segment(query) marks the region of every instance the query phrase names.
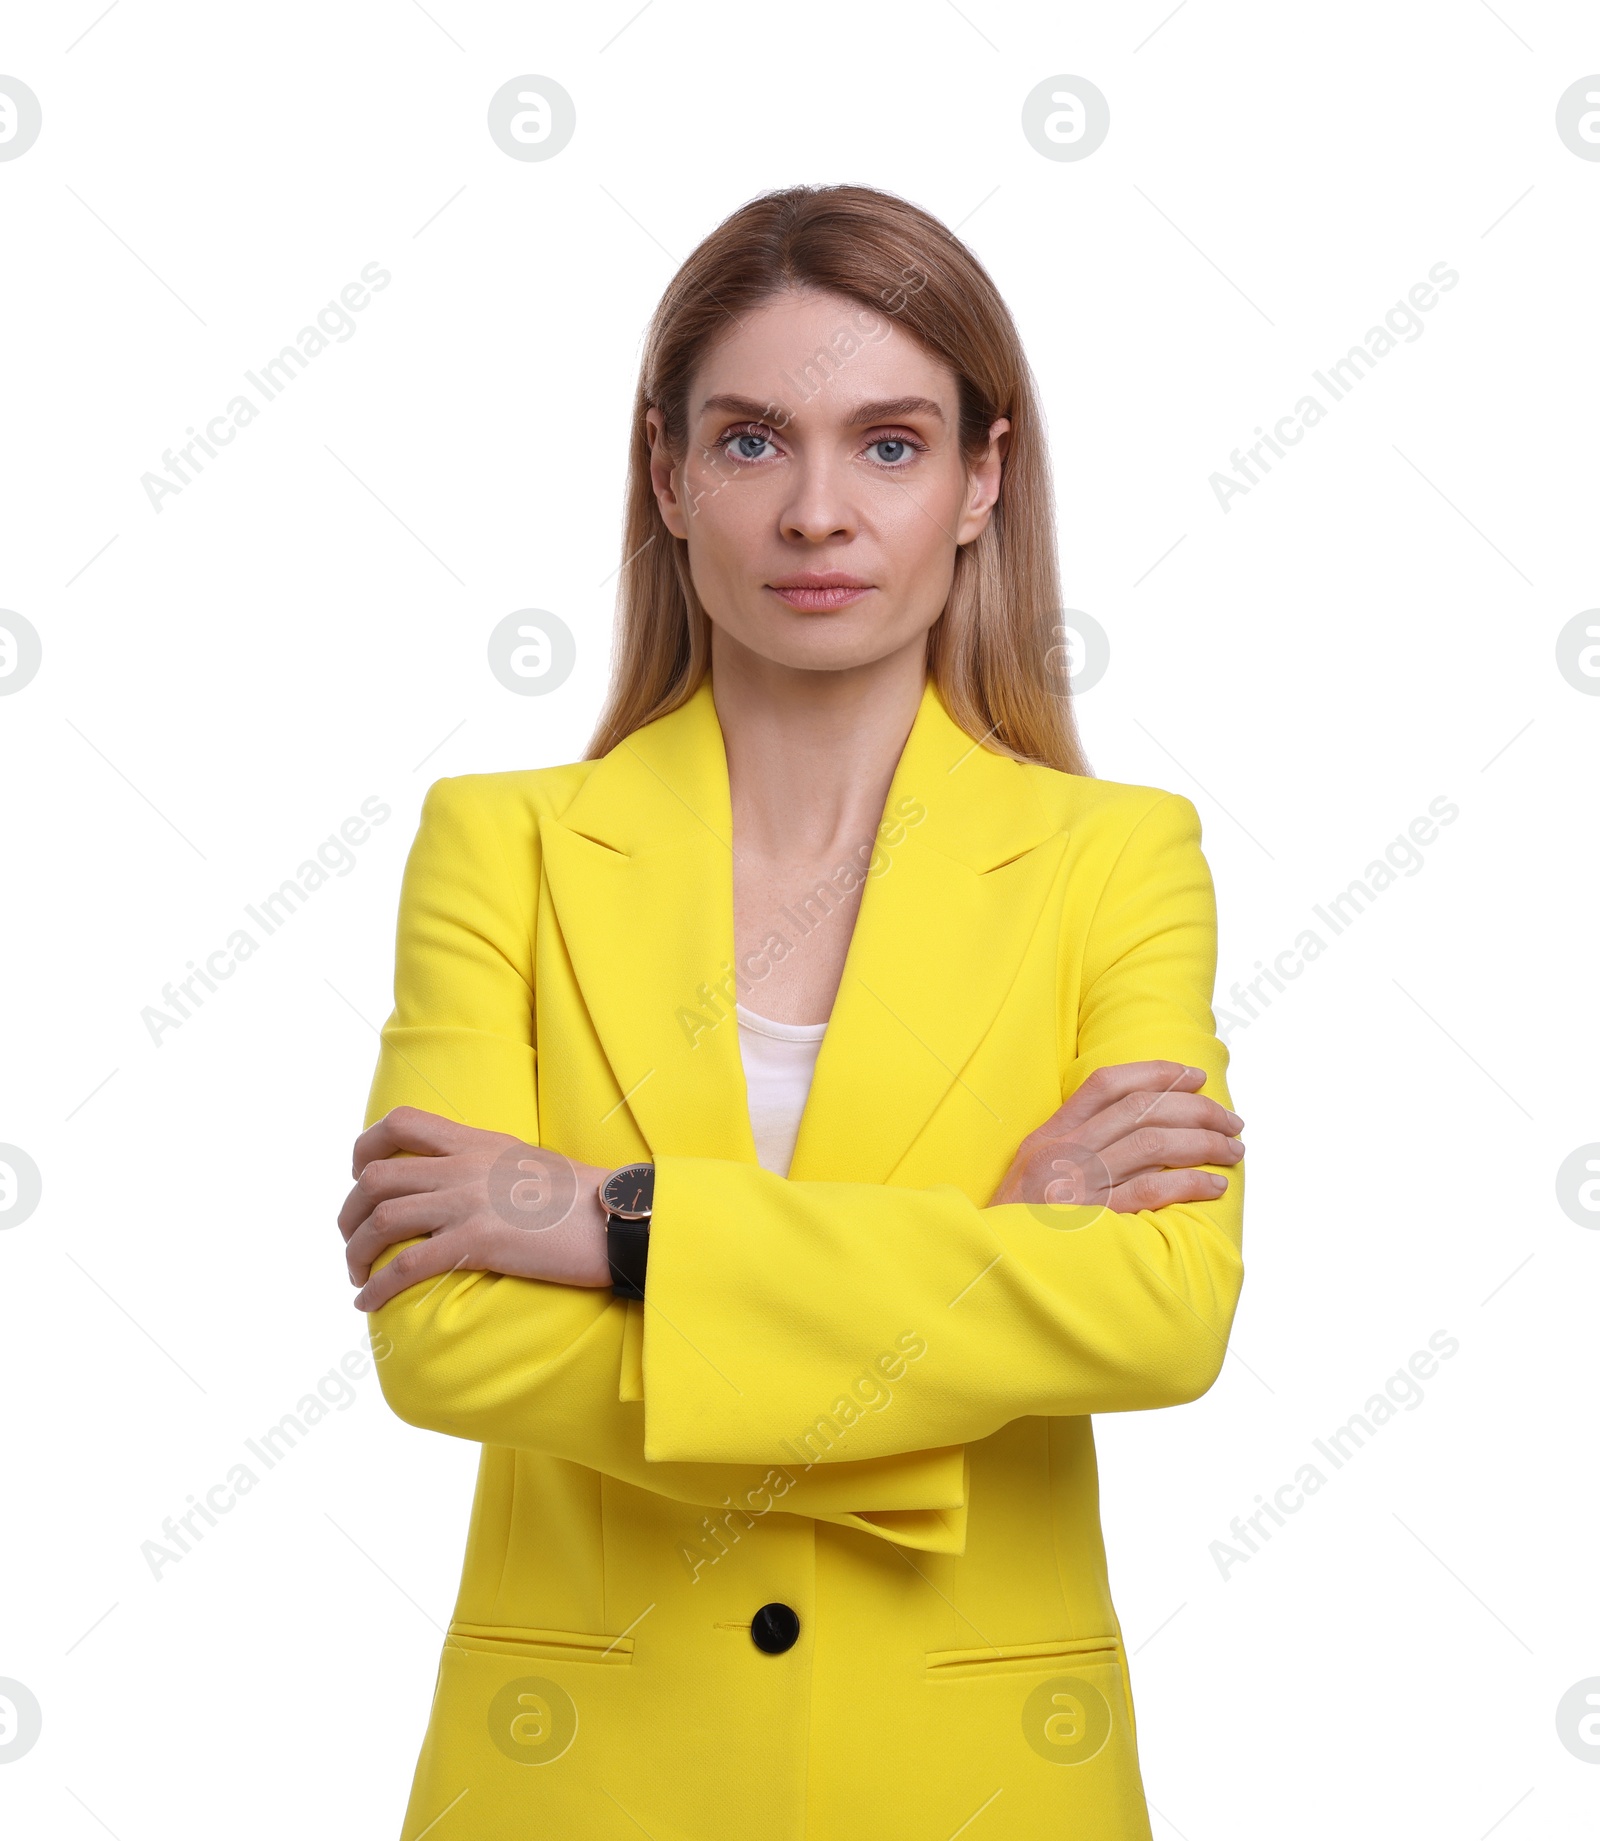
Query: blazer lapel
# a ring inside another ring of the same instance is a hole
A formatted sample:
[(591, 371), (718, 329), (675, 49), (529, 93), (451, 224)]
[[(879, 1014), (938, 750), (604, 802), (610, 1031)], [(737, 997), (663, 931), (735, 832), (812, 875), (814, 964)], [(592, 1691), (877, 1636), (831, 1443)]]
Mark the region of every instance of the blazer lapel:
[(586, 1005), (617, 1084), (617, 1104), (626, 1104), (653, 1153), (757, 1161), (734, 1016), (731, 806), (725, 752), (708, 678), (682, 708), (638, 730), (601, 759), (559, 822), (545, 819), (541, 828), (546, 874), (564, 940)]
[(930, 680), (886, 799), (886, 824), (904, 824), (904, 837), (886, 846), (887, 867), (868, 879), (789, 1173), (798, 1179), (886, 1181), (947, 1095), (983, 1122), (1002, 1125), (998, 1102), (964, 1079), (965, 1066), (993, 1022), (1022, 964), (1061, 862), (1066, 833), (1043, 811), (1025, 766), (976, 745), (948, 716)]
[[(794, 1179), (884, 1181), (952, 1088), (982, 1116), (997, 1110), (961, 1076), (1016, 976), (1059, 866), (1066, 835), (1042, 809), (1026, 768), (975, 745), (949, 718), (929, 681), (885, 803), (890, 827), (885, 867), (868, 877), (790, 1171)], [(561, 819), (541, 822), (545, 869), (561, 935), (617, 1086), (612, 1107), (627, 1106), (652, 1152), (757, 1161), (734, 1014), (732, 825), (726, 756), (708, 678), (684, 707), (638, 731), (598, 763)]]

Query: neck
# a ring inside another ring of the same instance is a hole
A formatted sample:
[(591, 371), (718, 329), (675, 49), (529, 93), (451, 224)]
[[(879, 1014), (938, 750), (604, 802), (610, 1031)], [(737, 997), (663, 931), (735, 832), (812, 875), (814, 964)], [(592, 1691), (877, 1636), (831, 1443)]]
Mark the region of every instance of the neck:
[(824, 856), (873, 836), (879, 823), (893, 775), (918, 710), (925, 682), (925, 636), (919, 633), (912, 644), (871, 664), (839, 670), (808, 670), (776, 664), (712, 629), (713, 697), (726, 749), (736, 850), (771, 857)]

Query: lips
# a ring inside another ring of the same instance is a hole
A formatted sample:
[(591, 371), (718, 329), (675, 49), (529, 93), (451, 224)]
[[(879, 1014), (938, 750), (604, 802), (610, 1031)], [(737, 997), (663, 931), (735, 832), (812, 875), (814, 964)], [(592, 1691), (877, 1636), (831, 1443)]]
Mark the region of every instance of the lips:
[(848, 605), (871, 591), (873, 585), (859, 578), (840, 572), (802, 572), (767, 585), (768, 591), (799, 611), (831, 611)]

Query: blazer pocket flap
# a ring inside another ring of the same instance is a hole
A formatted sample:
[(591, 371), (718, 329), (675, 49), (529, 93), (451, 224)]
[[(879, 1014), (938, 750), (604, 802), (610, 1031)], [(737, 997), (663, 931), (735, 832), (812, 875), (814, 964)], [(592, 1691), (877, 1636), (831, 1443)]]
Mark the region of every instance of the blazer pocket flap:
[(1053, 1639), (1029, 1644), (987, 1645), (981, 1647), (927, 1652), (925, 1659), (925, 1676), (933, 1680), (957, 1680), (992, 1674), (1015, 1673), (1044, 1673), (1069, 1664), (1121, 1664), (1121, 1645), (1117, 1637), (1108, 1635), (1073, 1639)]
[(614, 1665), (631, 1663), (634, 1651), (633, 1637), (454, 1621), (448, 1626), (447, 1647), (508, 1657), (609, 1664)]

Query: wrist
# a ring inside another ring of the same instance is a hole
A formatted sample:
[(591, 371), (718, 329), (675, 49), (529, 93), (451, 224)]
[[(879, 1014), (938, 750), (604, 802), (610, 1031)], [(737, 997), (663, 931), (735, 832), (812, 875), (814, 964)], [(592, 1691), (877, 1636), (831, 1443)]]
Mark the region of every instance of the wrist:
[(607, 1172), (595, 1171), (595, 1185), (590, 1185), (586, 1197), (581, 1195), (576, 1213), (579, 1217), (579, 1227), (583, 1281), (586, 1285), (599, 1289), (610, 1288), (612, 1280), (607, 1251), (608, 1216), (598, 1200), (597, 1185)]

